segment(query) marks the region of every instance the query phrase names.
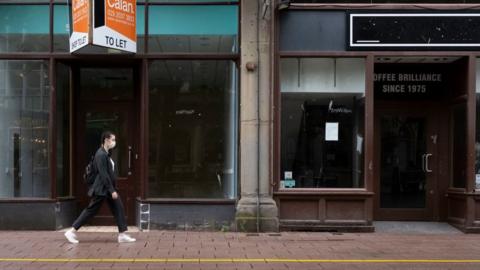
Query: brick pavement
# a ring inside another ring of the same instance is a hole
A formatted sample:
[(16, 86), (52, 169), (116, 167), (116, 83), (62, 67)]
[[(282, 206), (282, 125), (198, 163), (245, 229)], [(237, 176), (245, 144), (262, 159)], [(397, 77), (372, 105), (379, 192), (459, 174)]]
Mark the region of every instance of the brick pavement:
[[(246, 269), (279, 270), (302, 269), (338, 270), (342, 269), (359, 270), (453, 269), (472, 270), (480, 270), (480, 234), (437, 234), (347, 233), (341, 234), (306, 232), (283, 232), (279, 234), (262, 234), (251, 236), (241, 233), (166, 231), (131, 232), (137, 239), (137, 243), (120, 244), (116, 243), (116, 234), (112, 232), (79, 232), (80, 244), (69, 244), (64, 238), (62, 232), (28, 231), (0, 231), (0, 270), (27, 269), (53, 270), (58, 269), (117, 269), (124, 270), (157, 269), (204, 269), (241, 270)], [(413, 262), (409, 260), (427, 260), (421, 262)], [(371, 260), (391, 260), (385, 262)], [(455, 262), (450, 260), (469, 260)], [(446, 260), (433, 262), (428, 260)]]

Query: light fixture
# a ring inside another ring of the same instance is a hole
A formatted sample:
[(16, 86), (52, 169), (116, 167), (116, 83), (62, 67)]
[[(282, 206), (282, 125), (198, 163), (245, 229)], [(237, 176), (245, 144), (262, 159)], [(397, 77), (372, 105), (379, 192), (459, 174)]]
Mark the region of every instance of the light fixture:
[(288, 9), (290, 5), (290, 0), (279, 0), (277, 3), (277, 9), (279, 10)]

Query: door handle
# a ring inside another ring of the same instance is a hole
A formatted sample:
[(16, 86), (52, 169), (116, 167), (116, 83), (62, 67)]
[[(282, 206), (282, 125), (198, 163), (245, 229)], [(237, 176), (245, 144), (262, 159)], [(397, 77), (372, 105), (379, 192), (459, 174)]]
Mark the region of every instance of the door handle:
[(422, 157), (422, 171), (425, 172), (426, 172), (425, 167), (425, 158), (426, 154), (423, 154)]
[(429, 157), (433, 155), (429, 153), (428, 153), (426, 154), (425, 155), (425, 172), (432, 172), (432, 170), (430, 170), (428, 166), (429, 162)]
[(128, 175), (131, 175), (131, 163), (132, 151), (132, 147), (130, 146), (128, 146)]

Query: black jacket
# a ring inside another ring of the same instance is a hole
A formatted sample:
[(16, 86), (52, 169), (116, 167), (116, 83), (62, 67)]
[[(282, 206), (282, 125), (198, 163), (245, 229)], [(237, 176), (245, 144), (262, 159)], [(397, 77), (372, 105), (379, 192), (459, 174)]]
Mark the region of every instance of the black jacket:
[(110, 161), (110, 158), (106, 150), (102, 146), (97, 151), (94, 158), (95, 162), (95, 166), (97, 171), (97, 175), (93, 184), (88, 191), (88, 196), (111, 196), (112, 193), (116, 191), (116, 176), (113, 170), (113, 167)]

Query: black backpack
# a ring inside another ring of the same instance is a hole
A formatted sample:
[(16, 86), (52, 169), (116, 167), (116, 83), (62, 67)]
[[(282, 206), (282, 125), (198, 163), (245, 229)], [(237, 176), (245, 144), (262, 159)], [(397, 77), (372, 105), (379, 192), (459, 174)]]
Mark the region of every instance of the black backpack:
[(85, 168), (84, 174), (83, 175), (84, 183), (88, 185), (89, 186), (93, 185), (94, 182), (97, 174), (97, 171), (95, 167), (95, 156), (92, 156), (90, 161)]

